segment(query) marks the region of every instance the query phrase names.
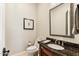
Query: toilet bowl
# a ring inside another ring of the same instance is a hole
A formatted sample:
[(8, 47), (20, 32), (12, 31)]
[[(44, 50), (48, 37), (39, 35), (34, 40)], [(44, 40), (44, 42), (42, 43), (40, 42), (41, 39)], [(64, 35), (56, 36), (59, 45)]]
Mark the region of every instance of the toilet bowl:
[(26, 50), (28, 54), (28, 56), (32, 56), (36, 54), (38, 50), (39, 49), (35, 46), (31, 46), (26, 49)]

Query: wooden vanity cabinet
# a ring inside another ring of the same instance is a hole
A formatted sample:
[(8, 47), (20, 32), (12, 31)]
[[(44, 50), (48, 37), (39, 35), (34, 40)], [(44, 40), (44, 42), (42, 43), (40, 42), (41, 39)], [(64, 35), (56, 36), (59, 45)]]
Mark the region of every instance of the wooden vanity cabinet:
[(58, 54), (52, 51), (49, 51), (51, 50), (44, 47), (41, 45), (40, 46), (39, 51), (39, 55), (42, 56), (58, 56)]

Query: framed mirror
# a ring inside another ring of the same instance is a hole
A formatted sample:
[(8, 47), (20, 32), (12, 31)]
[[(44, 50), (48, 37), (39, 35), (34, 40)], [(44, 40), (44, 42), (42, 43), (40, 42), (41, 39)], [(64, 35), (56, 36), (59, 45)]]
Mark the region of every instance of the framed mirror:
[(66, 4), (62, 3), (53, 8), (49, 10), (49, 23), (50, 31), (49, 29), (50, 33), (51, 36), (56, 36), (69, 37), (74, 37), (72, 33), (73, 25), (73, 4), (71, 3), (72, 4), (68, 3), (64, 3)]

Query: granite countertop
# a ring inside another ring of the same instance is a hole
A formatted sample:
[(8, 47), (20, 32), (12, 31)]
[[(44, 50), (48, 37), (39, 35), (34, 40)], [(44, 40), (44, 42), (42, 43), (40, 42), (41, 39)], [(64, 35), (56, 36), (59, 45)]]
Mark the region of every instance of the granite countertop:
[(54, 52), (60, 55), (61, 56), (79, 56), (79, 48), (74, 48), (71, 46), (66, 45), (68, 46), (62, 46), (66, 49), (62, 50), (57, 50), (49, 47), (46, 45), (51, 43), (54, 44), (52, 41), (47, 43), (43, 43), (44, 40), (42, 41), (37, 42), (45, 48), (48, 49), (52, 52)]

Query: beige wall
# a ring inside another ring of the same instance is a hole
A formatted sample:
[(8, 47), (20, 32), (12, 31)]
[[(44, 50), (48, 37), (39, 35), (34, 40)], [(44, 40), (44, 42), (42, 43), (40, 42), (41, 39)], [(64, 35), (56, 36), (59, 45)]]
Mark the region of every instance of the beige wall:
[[(79, 44), (79, 35), (78, 34), (74, 36), (76, 37), (74, 38), (67, 38), (63, 37), (51, 36), (49, 34), (49, 9), (52, 8), (58, 4), (50, 4), (42, 3), (38, 5), (38, 23), (37, 21), (38, 25), (38, 37), (39, 35), (41, 39), (45, 39), (46, 37), (57, 38), (55, 39), (60, 40), (69, 41), (70, 42)], [(61, 12), (62, 12), (62, 11), (61, 10)]]
[[(10, 50), (11, 54), (14, 54), (21, 51), (25, 50), (27, 46), (27, 42), (29, 41), (33, 41), (32, 42), (36, 39), (36, 24), (37, 16), (36, 18), (37, 13), (36, 6), (35, 4), (29, 4), (31, 3), (27, 4), (22, 3), (24, 4), (18, 4), (14, 3), (16, 4), (12, 3), (14, 4), (10, 3), (12, 4), (6, 4), (5, 7), (6, 7), (5, 10), (5, 39), (6, 43), (5, 41), (6, 47), (6, 48)], [(34, 21), (34, 30), (24, 30), (23, 27), (23, 19), (24, 17), (29, 19), (33, 19)]]

